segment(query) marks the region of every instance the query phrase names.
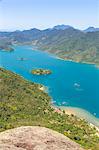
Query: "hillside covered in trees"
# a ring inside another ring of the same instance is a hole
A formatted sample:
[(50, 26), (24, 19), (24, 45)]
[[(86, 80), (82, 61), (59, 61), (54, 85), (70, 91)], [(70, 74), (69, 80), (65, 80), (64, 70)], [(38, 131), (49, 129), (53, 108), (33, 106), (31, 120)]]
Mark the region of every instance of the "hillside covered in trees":
[(43, 85), (36, 84), (28, 81), (18, 75), (6, 70), (2, 68), (0, 70), (0, 122), (0, 131), (4, 131), (4, 130), (16, 127), (23, 126), (36, 126), (34, 125), (47, 127), (49, 128), (57, 131), (61, 133), (80, 144), (85, 148), (94, 150), (95, 149), (99, 150), (98, 149), (99, 143), (99, 137), (97, 136), (97, 132), (95, 128), (91, 127), (87, 122), (81, 119), (80, 119), (73, 115), (69, 115), (65, 114), (65, 112), (59, 109), (55, 109), (51, 104), (51, 99), (48, 95), (48, 94), (44, 92), (39, 88)]
[[(30, 30), (19, 31), (9, 32), (0, 32), (0, 43), (2, 43), (2, 38), (4, 42), (4, 38), (9, 41), (11, 42), (10, 45), (11, 47), (11, 44), (30, 44), (37, 47), (38, 49), (47, 51), (56, 55), (61, 58), (66, 59), (70, 59), (74, 61), (80, 62), (93, 63), (97, 65), (99, 65), (99, 29), (92, 28), (92, 27), (87, 29), (83, 31), (76, 29), (70, 26), (65, 26), (61, 25), (63, 26), (56, 26), (50, 29), (41, 30), (34, 28)], [(0, 46), (0, 48), (5, 47), (6, 50), (8, 45), (9, 48), (9, 43), (7, 44), (4, 43)]]

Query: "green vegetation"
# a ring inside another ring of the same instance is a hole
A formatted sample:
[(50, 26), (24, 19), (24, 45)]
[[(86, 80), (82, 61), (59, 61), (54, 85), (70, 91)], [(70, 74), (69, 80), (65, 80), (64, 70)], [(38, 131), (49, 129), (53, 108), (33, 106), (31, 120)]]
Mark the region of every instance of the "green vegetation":
[[(10, 47), (12, 43), (20, 44), (30, 44), (39, 47), (39, 49), (47, 51), (56, 55), (61, 58), (66, 59), (70, 59), (74, 61), (80, 62), (93, 63), (99, 66), (99, 32), (98, 30), (93, 32), (86, 32), (75, 29), (71, 27), (67, 27), (69, 28), (63, 30), (61, 29), (53, 28), (52, 30), (48, 29), (44, 30), (40, 30), (33, 28), (35, 29), (21, 31), (9, 32), (0, 32), (0, 41), (6, 41), (10, 42), (9, 45)], [(6, 44), (2, 44), (4, 45), (5, 48), (6, 46)], [(0, 42), (1, 43), (3, 42)]]
[(53, 108), (50, 103), (51, 103), (51, 99), (48, 95), (48, 94), (40, 90), (41, 85), (36, 84), (25, 80), (21, 77), (18, 75), (6, 70), (2, 69), (0, 69), (0, 131), (24, 125), (35, 125), (47, 127), (57, 131), (65, 135), (82, 145), (84, 148), (89, 149), (98, 150), (99, 142), (99, 138), (96, 134), (97, 132), (95, 128), (90, 127), (86, 121), (80, 119), (73, 115), (69, 115), (71, 116), (65, 114), (64, 111), (58, 110), (58, 111)]
[(3, 38), (1, 39), (0, 40), (0, 50), (5, 50), (9, 52), (9, 51), (13, 51), (14, 49), (13, 50), (12, 45), (11, 40), (10, 42), (7, 38)]
[(65, 60), (72, 60), (78, 62), (82, 62), (95, 64), (99, 66), (99, 31), (95, 32), (91, 32), (85, 33), (78, 30), (71, 29), (67, 29), (69, 30), (62, 31), (48, 35), (45, 38), (45, 40), (40, 39), (37, 44), (41, 49), (47, 51), (51, 53), (53, 53), (59, 57)]
[(51, 74), (51, 71), (46, 69), (34, 69), (30, 72), (33, 74), (38, 75), (46, 75)]

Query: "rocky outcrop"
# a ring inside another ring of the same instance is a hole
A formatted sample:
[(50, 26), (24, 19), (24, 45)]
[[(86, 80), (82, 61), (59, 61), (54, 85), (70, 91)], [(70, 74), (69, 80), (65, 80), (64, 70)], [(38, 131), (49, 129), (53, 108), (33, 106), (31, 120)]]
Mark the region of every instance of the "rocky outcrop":
[(0, 133), (0, 150), (83, 150), (79, 145), (63, 135), (57, 132), (50, 129), (44, 127), (32, 126), (22, 126), (24, 127), (20, 127), (13, 129), (8, 130)]

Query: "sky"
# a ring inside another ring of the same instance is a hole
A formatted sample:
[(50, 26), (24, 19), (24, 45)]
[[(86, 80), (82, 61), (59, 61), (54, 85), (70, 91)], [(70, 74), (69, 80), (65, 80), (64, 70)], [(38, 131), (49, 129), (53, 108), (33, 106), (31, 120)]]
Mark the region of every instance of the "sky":
[(90, 26), (99, 27), (99, 0), (0, 0), (0, 30), (21, 30), (33, 28), (37, 28), (41, 29), (50, 28), (56, 25), (61, 24), (71, 25), (72, 26), (79, 29), (84, 29)]

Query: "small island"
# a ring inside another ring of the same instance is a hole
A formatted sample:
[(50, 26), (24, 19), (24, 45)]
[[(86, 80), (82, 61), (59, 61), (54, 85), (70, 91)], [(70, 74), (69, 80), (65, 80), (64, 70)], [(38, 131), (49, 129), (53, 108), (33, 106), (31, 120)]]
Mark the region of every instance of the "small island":
[(52, 73), (52, 71), (47, 69), (33, 69), (31, 72), (32, 74), (37, 75), (47, 75)]
[(24, 61), (28, 59), (26, 58), (22, 57), (18, 59), (20, 61)]

